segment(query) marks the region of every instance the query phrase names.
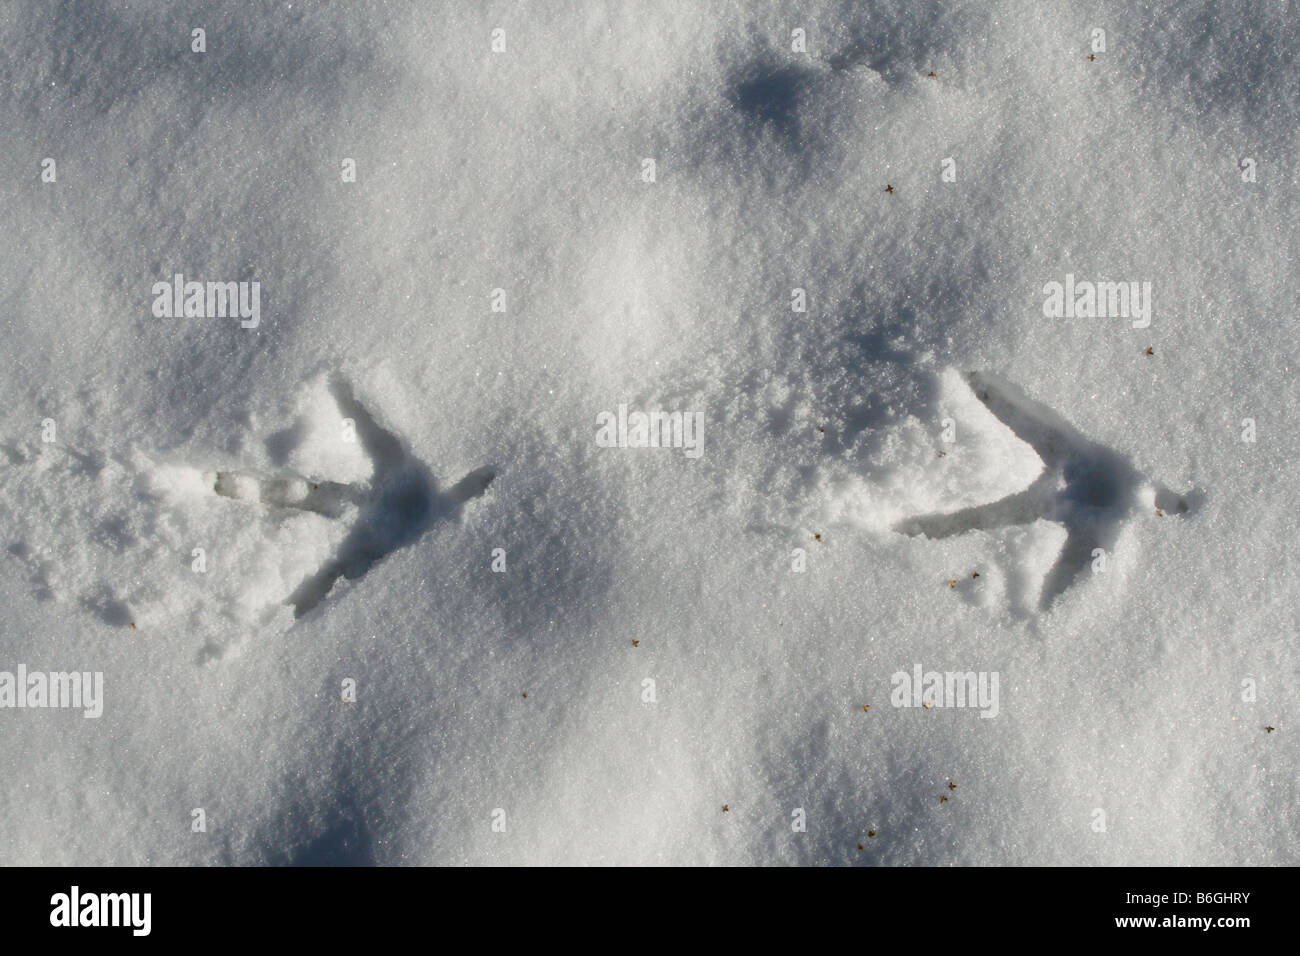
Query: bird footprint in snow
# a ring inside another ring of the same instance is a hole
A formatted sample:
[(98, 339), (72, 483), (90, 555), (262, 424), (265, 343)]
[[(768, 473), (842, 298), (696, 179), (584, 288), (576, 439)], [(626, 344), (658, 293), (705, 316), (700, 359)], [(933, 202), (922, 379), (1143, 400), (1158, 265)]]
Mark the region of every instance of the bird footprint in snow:
[(383, 428), (356, 398), (349, 384), (337, 377), (329, 386), (341, 414), (354, 423), (355, 437), (373, 464), (373, 475), (364, 485), (312, 480), (293, 474), (267, 478), (230, 471), (216, 472), (213, 489), (216, 494), (235, 499), (251, 499), (270, 508), (292, 508), (339, 519), (348, 503), (356, 506), (356, 518), (334, 555), (296, 587), (286, 600), (299, 618), (320, 604), (340, 578), (359, 579), (388, 554), (417, 540), (437, 521), (454, 516), (465, 502), (482, 495), (497, 475), (491, 465), (472, 471), (446, 492), (440, 492), (431, 471), (413, 455), (397, 435)]
[[(393, 552), (415, 542), (439, 520), (455, 517), (465, 503), (483, 494), (497, 475), (493, 467), (476, 468), (451, 487), (442, 490), (428, 468), (396, 433), (382, 426), (338, 376), (311, 383), (300, 398), (298, 423), (265, 441), (270, 460), (282, 466), (295, 462), (299, 468), (271, 474), (163, 460), (130, 444), (107, 451), (80, 447), (92, 430), (82, 423), (54, 442), (11, 441), (0, 444), (0, 512), (8, 516), (0, 558), (6, 571), (26, 578), (39, 601), (73, 601), (107, 626), (133, 628), (146, 640), (182, 632), (203, 634), (206, 642), (197, 658), (203, 664), (241, 648), (250, 635), (273, 633), (320, 605), (341, 578), (357, 580)], [(340, 445), (340, 423), (349, 419), (346, 435), (356, 442)]]
[[(968, 377), (972, 389), (985, 406), (1038, 454), (1044, 466), (1042, 473), (1028, 488), (993, 502), (952, 512), (913, 516), (894, 525), (895, 532), (936, 539), (967, 532), (1030, 524), (1042, 518), (1062, 525), (1067, 533), (1066, 542), (1044, 580), (1039, 601), (1041, 610), (1049, 607), (1093, 561), (1094, 549), (1112, 550), (1125, 522), (1140, 510), (1139, 490), (1150, 484), (1119, 452), (1089, 440), (1055, 411), (1029, 397), (1015, 385), (992, 374), (974, 372)], [(1161, 514), (1181, 514), (1190, 510), (1187, 499), (1157, 484), (1154, 503)]]

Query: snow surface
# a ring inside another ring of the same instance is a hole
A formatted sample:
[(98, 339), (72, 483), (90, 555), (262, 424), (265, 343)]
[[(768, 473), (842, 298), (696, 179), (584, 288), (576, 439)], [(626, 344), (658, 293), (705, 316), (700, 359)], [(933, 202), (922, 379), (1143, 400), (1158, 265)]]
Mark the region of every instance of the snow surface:
[[(103, 671), (105, 712), (0, 709), (0, 863), (441, 863), (1215, 864), (1297, 862), (1297, 517), (1296, 250), (1300, 11), (1282, 2), (590, 2), (576, 3), (7, 3), (0, 7), (0, 530), (0, 669)], [(1153, 283), (1154, 320), (1044, 317), (1043, 286), (1066, 276)], [(596, 418), (619, 408), (704, 413), (703, 451), (597, 447)], [(891, 674), (925, 670), (998, 672), (1000, 711), (891, 706)], [(153, 317), (153, 282), (260, 281), (261, 320)]]

